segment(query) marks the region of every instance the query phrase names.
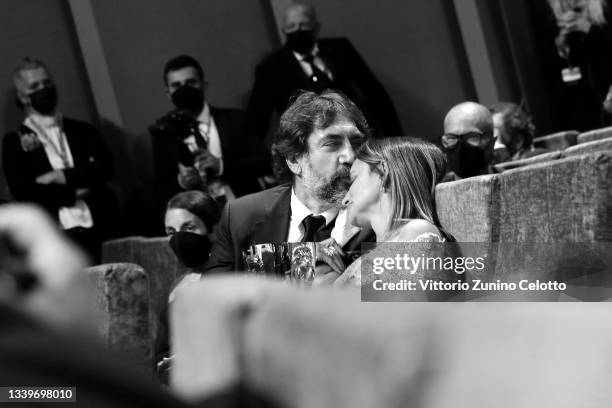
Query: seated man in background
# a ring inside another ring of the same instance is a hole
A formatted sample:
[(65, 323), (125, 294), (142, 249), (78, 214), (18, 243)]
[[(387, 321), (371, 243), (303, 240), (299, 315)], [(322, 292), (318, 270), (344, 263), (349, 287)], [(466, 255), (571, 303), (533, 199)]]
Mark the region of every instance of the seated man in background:
[(472, 102), (463, 102), (450, 109), (444, 120), (444, 133), (441, 139), (441, 144), (447, 155), (449, 165), (443, 181), (451, 181), (486, 174), (493, 173), (492, 165), (494, 158), (493, 122), (491, 113), (485, 106)]
[[(535, 132), (535, 127), (532, 122), (531, 118), (520, 106), (513, 103), (503, 102), (490, 106), (494, 125), (494, 135), (496, 142), (499, 141), (505, 146), (509, 156), (505, 161), (511, 161), (523, 159), (547, 152), (547, 149), (537, 148), (533, 147), (533, 140)], [(497, 163), (502, 161), (495, 161)]]
[(341, 210), (342, 201), (350, 185), (350, 169), (357, 151), (369, 136), (370, 130), (364, 116), (354, 103), (345, 96), (328, 90), (320, 95), (310, 92), (306, 92), (298, 96), (282, 116), (272, 149), (275, 171), (280, 179), (289, 180), (289, 183), (227, 203), (215, 232), (215, 240), (205, 272), (232, 272), (245, 269), (241, 251), (254, 244), (292, 242), (327, 242), (326, 251), (320, 251), (323, 257), (326, 253), (335, 260), (327, 263), (338, 267), (339, 274), (345, 268), (337, 259), (343, 250), (350, 251), (359, 250), (361, 242), (374, 237), (370, 228), (362, 229), (346, 224), (346, 211)]
[(260, 190), (257, 178), (270, 172), (267, 156), (262, 143), (248, 139), (244, 127), (244, 114), (240, 110), (214, 107), (209, 105), (205, 97), (206, 81), (201, 65), (193, 57), (182, 55), (172, 59), (165, 65), (163, 74), (166, 91), (175, 108), (150, 127), (154, 156), (154, 162), (161, 212), (168, 199), (178, 192), (186, 190), (200, 190), (208, 193), (222, 203), (230, 199)]
[(256, 67), (255, 80), (247, 110), (249, 130), (255, 133), (257, 137), (263, 140), (266, 136), (273, 110), (280, 115), (287, 106), (291, 95), (299, 89), (317, 92), (330, 88), (337, 89), (347, 95), (364, 113), (376, 137), (403, 135), (401, 125), (390, 97), (359, 54), (346, 38), (317, 39), (320, 27), (315, 10), (312, 6), (294, 2), (286, 10), (283, 31), (287, 40), (284, 46), (266, 58)]
[(25, 58), (15, 70), (14, 77), (18, 103), (27, 116), (17, 130), (6, 135), (3, 142), (3, 167), (10, 190), (16, 201), (36, 203), (44, 208), (57, 220), (68, 235), (85, 249), (96, 263), (99, 259), (101, 243), (115, 234), (120, 221), (117, 200), (105, 183), (113, 176), (113, 169), (111, 155), (102, 137), (92, 125), (62, 116), (58, 106), (58, 93), (53, 79), (47, 67), (40, 60)]

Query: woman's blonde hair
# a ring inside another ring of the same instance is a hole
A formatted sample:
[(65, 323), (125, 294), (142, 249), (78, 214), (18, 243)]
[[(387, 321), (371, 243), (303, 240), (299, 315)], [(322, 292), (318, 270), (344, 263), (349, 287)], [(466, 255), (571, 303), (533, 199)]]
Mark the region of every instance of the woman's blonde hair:
[(589, 22), (595, 25), (600, 26), (607, 24), (605, 16), (605, 9), (607, 6), (606, 0), (548, 0), (550, 6), (558, 21), (565, 12), (584, 7), (584, 11), (588, 18)]
[[(388, 231), (393, 231), (404, 219), (424, 219), (437, 227), (448, 240), (455, 240), (443, 230), (438, 219), (435, 206), (435, 187), (444, 175), (446, 167), (446, 158), (443, 152), (433, 144), (420, 139), (408, 137), (395, 137), (368, 141), (359, 152), (357, 158), (370, 165), (371, 170), (383, 176), (383, 187), (390, 192), (393, 207)], [(388, 170), (386, 178), (381, 166), (384, 162)]]

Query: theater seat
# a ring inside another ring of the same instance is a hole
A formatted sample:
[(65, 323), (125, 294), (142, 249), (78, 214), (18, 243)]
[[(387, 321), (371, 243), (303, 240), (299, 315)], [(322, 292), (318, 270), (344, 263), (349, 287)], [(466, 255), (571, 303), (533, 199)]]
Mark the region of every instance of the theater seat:
[(587, 132), (580, 134), (577, 139), (577, 143), (580, 144), (594, 141), (599, 140), (610, 138), (612, 137), (612, 127), (607, 127), (605, 128), (597, 129)]
[(537, 147), (545, 148), (549, 150), (562, 150), (577, 143), (578, 131), (570, 130), (539, 137), (534, 139), (534, 146)]
[(526, 166), (532, 164), (550, 161), (555, 160), (562, 157), (562, 152), (558, 150), (553, 152), (549, 152), (533, 156), (528, 158), (501, 163), (494, 166), (495, 170), (501, 173), (502, 172), (511, 169)]
[(612, 240), (612, 152), (598, 152), (510, 170), (502, 174), (500, 188), (501, 197), (500, 242), (591, 242)]
[(436, 202), (437, 212), (442, 226), (450, 232), (459, 242), (489, 242), (498, 241), (499, 233), (499, 175), (485, 175), (452, 182), (442, 183), (436, 187)]
[(171, 285), (174, 281), (185, 269), (179, 262), (169, 246), (167, 237), (146, 238), (142, 237), (128, 237), (104, 242), (102, 248), (102, 263), (128, 262), (140, 265), (145, 270), (149, 277), (152, 311), (158, 316), (167, 303)]
[(96, 287), (96, 297), (95, 302), (99, 319), (98, 325), (100, 334), (104, 342), (113, 349), (122, 352), (145, 370), (151, 371), (153, 345), (152, 328), (149, 304), (149, 291), (147, 274), (140, 266), (129, 263), (100, 264), (86, 269), (86, 273), (92, 276)]
[(602, 151), (612, 151), (612, 136), (611, 138), (596, 140), (580, 143), (578, 145), (567, 148), (563, 153), (563, 156), (570, 157), (584, 154), (597, 152)]

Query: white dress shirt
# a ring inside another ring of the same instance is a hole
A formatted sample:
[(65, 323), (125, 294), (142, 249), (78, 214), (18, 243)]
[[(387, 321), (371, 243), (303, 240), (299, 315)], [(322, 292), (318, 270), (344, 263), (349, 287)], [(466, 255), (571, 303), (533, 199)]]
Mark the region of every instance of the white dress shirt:
[(310, 215), (323, 216), (327, 225), (336, 220), (330, 236), (335, 239), (338, 244), (342, 246), (361, 230), (360, 228), (347, 224), (346, 220), (348, 211), (344, 210), (339, 211), (338, 208), (332, 208), (320, 214), (315, 214), (306, 207), (297, 197), (294, 190), (292, 189), (290, 204), (291, 213), (289, 227), (288, 242), (300, 242), (304, 236), (304, 228), (302, 224), (303, 220)]
[(196, 118), (199, 123), (200, 134), (206, 143), (211, 154), (220, 160), (220, 170), (217, 175), (222, 175), (224, 170), (223, 163), (223, 157), (220, 138), (214, 119), (210, 112), (210, 108), (207, 102), (205, 102), (204, 107), (200, 115)]
[[(313, 60), (313, 64), (323, 72), (327, 75), (330, 80), (333, 81), (333, 75), (319, 55), (318, 45), (316, 43), (310, 55), (314, 56)], [(307, 55), (296, 53), (298, 52), (293, 51), (294, 56), (307, 76), (310, 77), (313, 75), (312, 68), (308, 62), (304, 61), (304, 59)]]
[[(33, 113), (24, 120), (24, 125), (33, 130), (42, 144), (53, 170), (61, 170), (74, 167), (74, 161), (64, 131), (59, 127), (55, 118), (40, 115)], [(59, 208), (59, 220), (62, 227), (65, 230), (77, 227), (88, 228), (93, 227), (93, 218), (90, 210), (85, 201), (81, 199), (77, 199), (73, 206)], [(64, 155), (63, 159), (59, 152)]]

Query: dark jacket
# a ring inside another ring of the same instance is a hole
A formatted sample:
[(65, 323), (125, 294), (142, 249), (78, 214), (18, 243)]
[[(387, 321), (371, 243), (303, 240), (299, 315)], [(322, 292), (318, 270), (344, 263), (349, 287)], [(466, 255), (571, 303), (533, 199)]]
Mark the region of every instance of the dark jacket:
[[(266, 243), (281, 243), (287, 241), (291, 212), (290, 208), (291, 190), (291, 184), (285, 184), (280, 186), (244, 197), (227, 203), (223, 211), (220, 222), (215, 229), (215, 238), (210, 257), (205, 268), (205, 272), (228, 272), (244, 270), (242, 251), (251, 245)], [(362, 242), (375, 239), (372, 230), (363, 230), (342, 247), (348, 251), (355, 251), (360, 249)]]
[[(401, 126), (390, 97), (359, 54), (346, 38), (318, 39), (319, 55), (331, 72), (334, 80), (334, 87), (343, 92), (361, 108), (374, 132), (374, 136), (402, 136)], [(304, 72), (290, 49), (285, 46), (269, 56), (256, 67), (254, 84), (247, 112), (249, 128), (256, 136), (263, 139), (266, 134), (272, 112), (282, 113), (287, 106), (291, 95), (299, 89), (317, 91), (316, 86)]]
[(59, 207), (72, 206), (75, 202), (77, 189), (88, 188), (90, 191), (84, 198), (91, 211), (95, 227), (99, 229), (102, 239), (109, 238), (117, 233), (119, 212), (115, 196), (105, 184), (113, 175), (113, 168), (111, 154), (100, 134), (91, 124), (67, 118), (63, 118), (63, 128), (75, 167), (63, 170), (66, 177), (66, 185), (43, 185), (35, 182), (37, 177), (53, 170), (42, 144), (30, 151), (25, 151), (21, 144), (20, 135), (35, 132), (24, 125), (20, 126), (17, 132), (9, 132), (3, 139), (3, 167), (7, 181), (13, 197), (16, 201), (34, 203), (43, 207), (53, 218), (58, 219)]
[[(224, 171), (222, 178), (229, 184), (236, 196), (240, 196), (260, 190), (257, 178), (271, 173), (270, 163), (262, 143), (251, 140), (246, 135), (244, 125), (244, 112), (236, 109), (216, 108), (211, 106), (210, 111), (219, 135), (223, 155)], [(164, 204), (171, 197), (182, 190), (177, 181), (180, 144), (175, 136), (163, 131), (156, 131), (153, 126), (151, 130), (154, 158), (154, 163), (159, 200)]]

